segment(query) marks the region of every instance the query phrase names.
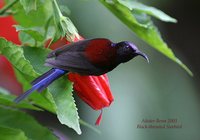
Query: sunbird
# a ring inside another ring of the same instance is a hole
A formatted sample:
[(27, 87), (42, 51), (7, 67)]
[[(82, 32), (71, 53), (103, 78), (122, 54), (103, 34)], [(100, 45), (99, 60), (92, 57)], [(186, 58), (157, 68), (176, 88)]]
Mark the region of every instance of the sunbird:
[(17, 97), (14, 102), (18, 103), (25, 98), (34, 91), (42, 92), (46, 88), (54, 81), (64, 75), (70, 72), (73, 73), (77, 73), (81, 75), (93, 75), (98, 76), (106, 73), (111, 71), (119, 65), (119, 64), (127, 62), (133, 58), (139, 55), (145, 58), (149, 62), (147, 55), (143, 53), (131, 42), (127, 41), (123, 41), (118, 43), (114, 43), (108, 39), (104, 38), (96, 38), (90, 39), (83, 40), (63, 46), (49, 53), (45, 62), (45, 66), (53, 68), (48, 71), (39, 77), (35, 79), (32, 83), (32, 88), (28, 90), (24, 93)]

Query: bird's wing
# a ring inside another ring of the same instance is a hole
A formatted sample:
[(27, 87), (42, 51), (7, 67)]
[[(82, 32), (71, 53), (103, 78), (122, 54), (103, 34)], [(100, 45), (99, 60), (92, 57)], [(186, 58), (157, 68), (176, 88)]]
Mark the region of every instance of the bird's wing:
[[(97, 49), (96, 53), (94, 50), (100, 46), (105, 46), (104, 44), (108, 42), (110, 43), (110, 41), (106, 39), (93, 39), (91, 40), (85, 40), (70, 44), (71, 45), (66, 45), (51, 52), (47, 57), (47, 59), (45, 65), (48, 66), (56, 68), (58, 68), (72, 72), (74, 72), (85, 75), (100, 75), (106, 72), (102, 69), (96, 66), (95, 64), (99, 64), (97, 63), (104, 59), (101, 58), (97, 56), (100, 54)], [(95, 56), (95, 58), (99, 58), (99, 61), (95, 60), (95, 62), (92, 61), (92, 56)]]
[(84, 50), (84, 49), (87, 45), (89, 41), (90, 40), (84, 40), (77, 42), (68, 44), (56, 49), (50, 53), (48, 54), (47, 58), (53, 58), (61, 54), (68, 52), (80, 52)]
[(60, 54), (54, 58), (48, 58), (46, 61), (45, 65), (48, 66), (65, 70), (72, 72), (73, 72), (85, 75), (95, 75), (95, 73), (99, 73), (97, 68), (93, 65), (87, 61), (83, 54), (80, 52), (70, 52), (66, 53)]

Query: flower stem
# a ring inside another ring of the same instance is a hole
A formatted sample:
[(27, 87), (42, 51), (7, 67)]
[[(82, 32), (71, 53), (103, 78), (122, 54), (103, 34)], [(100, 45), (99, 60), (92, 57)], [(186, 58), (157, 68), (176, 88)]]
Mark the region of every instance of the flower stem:
[(55, 0), (53, 0), (53, 4), (55, 8), (56, 12), (57, 14), (58, 12), (59, 17), (62, 17), (63, 16), (58, 5), (57, 1)]
[(0, 15), (2, 15), (15, 4), (20, 0), (13, 0), (13, 1), (9, 3), (0, 10)]
[(79, 38), (78, 32), (76, 28), (70, 19), (62, 14), (62, 13), (57, 2), (57, 0), (52, 0), (52, 3), (54, 11), (54, 17), (55, 25), (56, 25), (58, 30), (59, 30), (61, 37), (64, 37), (65, 36), (68, 41), (73, 42), (76, 37)]

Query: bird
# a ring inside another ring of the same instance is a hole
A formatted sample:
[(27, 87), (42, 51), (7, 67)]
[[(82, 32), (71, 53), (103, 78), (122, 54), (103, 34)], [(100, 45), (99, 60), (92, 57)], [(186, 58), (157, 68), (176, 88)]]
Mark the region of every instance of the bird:
[(95, 38), (93, 39), (87, 39), (76, 42), (62, 46), (59, 48), (53, 51), (48, 54), (44, 65), (52, 68), (51, 69), (37, 78), (31, 82), (32, 87), (24, 93), (15, 98), (14, 103), (18, 103), (24, 99), (30, 94), (34, 91), (42, 92), (45, 89), (53, 82), (64, 75), (70, 73), (76, 73), (82, 75), (91, 75), (98, 76), (109, 72), (116, 68), (119, 64), (127, 62), (133, 58), (139, 55), (146, 59), (149, 62), (147, 55), (143, 53), (137, 48), (135, 44), (129, 41), (123, 41), (116, 43), (113, 42), (108, 39), (104, 38)]

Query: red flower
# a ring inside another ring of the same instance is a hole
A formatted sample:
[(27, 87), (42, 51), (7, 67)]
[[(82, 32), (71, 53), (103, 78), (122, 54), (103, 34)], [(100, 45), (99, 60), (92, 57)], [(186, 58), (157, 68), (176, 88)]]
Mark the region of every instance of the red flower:
[[(14, 43), (19, 45), (20, 43), (18, 36), (18, 32), (16, 32), (16, 29), (12, 26), (14, 25), (18, 24), (17, 23), (13, 18), (12, 16), (7, 16), (5, 17), (0, 17), (0, 37), (3, 37), (9, 41), (13, 42)], [(2, 0), (0, 0), (0, 8), (2, 8), (4, 4)]]
[(15, 94), (20, 95), (18, 94), (22, 93), (22, 88), (21, 84), (17, 81), (13, 68), (10, 62), (2, 55), (0, 55), (0, 87), (2, 87), (6, 89), (12, 93)]
[(95, 110), (101, 110), (102, 108), (110, 106), (111, 102), (113, 101), (113, 97), (111, 93), (109, 85), (108, 78), (106, 74), (99, 76), (82, 76), (78, 74), (72, 74), (72, 73), (68, 75), (70, 81), (74, 82), (74, 88), (79, 97), (82, 99)]
[[(6, 89), (12, 93), (17, 95), (21, 93), (22, 93), (22, 88), (21, 84), (17, 81), (13, 68), (11, 64), (6, 58), (5, 56), (1, 55), (0, 56), (0, 87), (2, 87)], [(20, 42), (18, 38), (18, 34), (15, 29), (14, 27), (11, 27), (17, 23), (13, 20), (12, 16), (8, 16), (6, 17), (0, 17), (0, 37), (3, 37), (10, 41), (11, 41), (16, 44), (20, 44)], [(1, 0), (0, 3), (0, 8), (4, 7), (3, 6), (3, 1)]]
[[(105, 107), (109, 107), (112, 102), (114, 98), (111, 92), (109, 83), (108, 78), (106, 74), (98, 76), (82, 76), (78, 74), (70, 73), (68, 75), (69, 80), (73, 82), (74, 84), (74, 89), (78, 96), (85, 102), (95, 110), (101, 110)], [(63, 45), (71, 43), (69, 42), (63, 38), (64, 39), (61, 39), (55, 43), (51, 45), (50, 49), (55, 49)], [(99, 125), (102, 117), (102, 111), (97, 119), (96, 124), (97, 125)], [(73, 41), (78, 41), (83, 39), (81, 36), (80, 39), (77, 39), (77, 38)]]

